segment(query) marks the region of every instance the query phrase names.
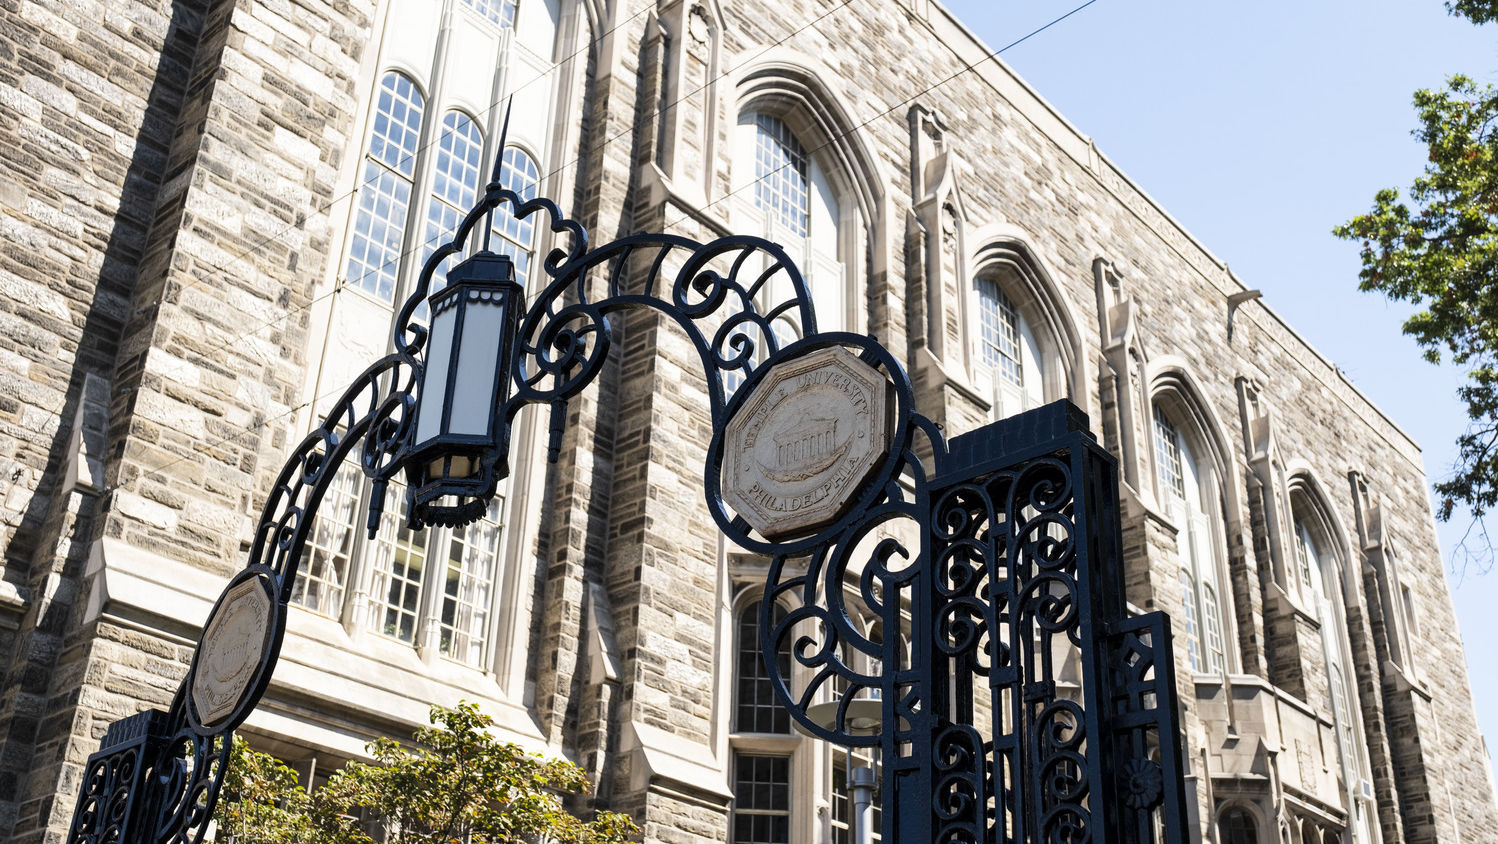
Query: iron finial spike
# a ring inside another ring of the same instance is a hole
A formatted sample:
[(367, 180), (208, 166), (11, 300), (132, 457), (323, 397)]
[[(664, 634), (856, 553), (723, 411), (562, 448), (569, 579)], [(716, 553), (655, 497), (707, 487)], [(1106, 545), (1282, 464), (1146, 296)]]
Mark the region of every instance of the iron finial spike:
[[(507, 100), (491, 183), (491, 185), (502, 185), (502, 179), (509, 121), (513, 102), (513, 93)], [(494, 207), (490, 206), (486, 214), (483, 242), (483, 251), (489, 251), (492, 237)]]
[(504, 156), (506, 145), (508, 128), (513, 102), (513, 93), (507, 100), (492, 180), (497, 183), (502, 179)]

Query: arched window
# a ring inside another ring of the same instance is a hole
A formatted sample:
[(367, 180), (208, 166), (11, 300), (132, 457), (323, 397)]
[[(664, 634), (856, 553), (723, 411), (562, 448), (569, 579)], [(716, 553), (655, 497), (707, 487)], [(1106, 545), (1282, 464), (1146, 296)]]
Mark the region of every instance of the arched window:
[[(423, 263), (439, 245), (451, 238), (458, 225), (477, 197), (482, 172), (483, 136), (477, 124), (465, 113), (450, 110), (444, 117), (441, 134), (438, 139), (432, 187), (421, 254)], [(434, 276), (433, 287), (441, 284), (445, 271), (457, 260), (455, 256), (449, 258)]]
[(515, 0), (465, 0), (466, 4), (493, 22), (504, 28), (511, 28), (514, 24), (517, 4)]
[(360, 178), (358, 205), (345, 275), (350, 285), (388, 302), (395, 294), (424, 106), (424, 98), (411, 79), (393, 71), (383, 76), (377, 96), (365, 164)]
[[(514, 262), (517, 281), (525, 286), (528, 282), (535, 246), (534, 217), (517, 218), (507, 204), (497, 209), (494, 218), (494, 232), (496, 236), (491, 248), (510, 256)], [(504, 150), (503, 185), (517, 194), (523, 203), (536, 197), (539, 184), (539, 170), (532, 157), (519, 148), (511, 146)]]
[[(741, 114), (736, 135), (736, 161), (753, 163), (753, 170), (741, 165), (734, 170), (734, 190), (739, 197), (737, 226), (747, 232), (757, 233), (782, 246), (801, 270), (811, 292), (821, 330), (848, 328), (848, 283), (843, 256), (842, 206), (828, 173), (782, 117), (763, 112), (749, 111)], [(772, 290), (772, 299), (781, 300), (789, 290)]]
[(1231, 806), (1222, 812), (1218, 820), (1218, 839), (1221, 844), (1259, 844), (1257, 825), (1251, 812), (1242, 806)]
[(979, 370), (987, 375), (994, 388), (997, 416), (1006, 416), (1041, 405), (1046, 399), (1040, 363), (1040, 351), (1031, 327), (993, 277), (979, 277), (975, 282), (979, 308), (976, 361)]
[(1197, 631), (1188, 630), (1188, 648), (1193, 671), (1219, 673), (1228, 671), (1224, 602), (1220, 581), (1221, 542), (1213, 526), (1210, 509), (1218, 496), (1208, 467), (1203, 466), (1171, 415), (1157, 403), (1153, 409), (1155, 454), (1160, 501), (1177, 530), (1176, 537), (1188, 615), (1194, 615), (1193, 606), (1201, 609)]
[(977, 388), (992, 397), (992, 417), (1003, 418), (1067, 396), (1076, 397), (1072, 376), (1081, 353), (1070, 311), (1035, 253), (1013, 234), (979, 230), (972, 235), (980, 244), (962, 270), (970, 274), (971, 293), (963, 302), (967, 364)]
[(1306, 475), (1296, 475), (1289, 480), (1296, 562), (1306, 591), (1303, 598), (1319, 624), (1323, 659), (1326, 670), (1328, 700), (1310, 702), (1314, 705), (1330, 705), (1336, 736), (1341, 775), (1351, 823), (1352, 840), (1362, 844), (1373, 839), (1365, 819), (1372, 805), (1363, 798), (1362, 785), (1367, 776), (1360, 726), (1360, 711), (1356, 697), (1356, 679), (1351, 669), (1351, 652), (1348, 645), (1346, 611), (1343, 599), (1342, 569), (1348, 553), (1338, 541), (1333, 519), (1311, 480)]

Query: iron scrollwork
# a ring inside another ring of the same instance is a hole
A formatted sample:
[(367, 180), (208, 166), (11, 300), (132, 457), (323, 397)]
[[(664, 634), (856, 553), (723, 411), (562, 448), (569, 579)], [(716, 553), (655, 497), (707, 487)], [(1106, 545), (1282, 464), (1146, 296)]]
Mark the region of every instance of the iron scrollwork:
[[(847, 746), (879, 747), (885, 785), (884, 840), (947, 842), (1145, 841), (1143, 818), (1163, 804), (1167, 816), (1180, 807), (1168, 630), (1157, 615), (1129, 621), (1122, 610), (1115, 469), (1086, 433), (1085, 416), (1062, 402), (948, 441), (934, 423), (915, 412), (912, 385), (897, 358), (869, 336), (818, 331), (807, 282), (782, 248), (759, 237), (731, 236), (705, 243), (670, 234), (633, 235), (590, 250), (586, 230), (545, 198), (527, 198), (506, 187), (499, 170), (450, 240), (431, 252), (397, 315), (392, 352), (372, 365), (329, 407), (321, 423), (292, 451), (262, 510), (247, 562), (211, 613), (205, 638), (235, 587), (254, 580), (271, 596), (259, 620), (265, 639), (252, 665), (232, 667), (234, 698), (210, 711), (194, 695), (204, 644), (169, 709), (118, 722), (89, 762), (69, 842), (201, 842), (219, 794), (232, 735), (266, 691), (279, 654), (288, 606), (319, 504), (340, 466), (354, 450), (372, 484), (367, 527), (373, 535), (412, 436), (428, 333), (418, 314), (449, 259), (487, 247), (494, 213), (504, 206), (519, 220), (541, 214), (562, 245), (541, 262), (548, 282), (529, 299), (514, 347), (494, 349), (510, 391), (496, 414), (508, 426), (527, 403), (551, 406), (551, 458), (557, 455), (566, 402), (593, 382), (608, 357), (613, 314), (628, 308), (650, 308), (676, 324), (701, 360), (714, 432), (704, 471), (707, 509), (730, 541), (771, 560), (760, 622), (762, 655), (777, 695), (806, 732)], [(721, 468), (726, 424), (776, 366), (830, 346), (842, 346), (887, 380), (893, 406), (886, 451), (841, 516), (796, 535), (767, 539), (723, 502)], [(849, 714), (857, 701), (880, 701), (882, 729), (872, 732)], [(830, 723), (811, 717), (813, 705), (836, 700)], [(770, 611), (778, 603), (790, 606), (783, 619)]]
[(286, 613), (319, 505), (339, 468), (357, 448), (361, 469), (373, 481), (366, 525), (372, 536), (379, 526), (388, 487), (400, 473), (420, 390), (428, 332), (420, 315), (436, 276), (453, 256), (488, 247), (494, 212), (505, 205), (518, 220), (540, 214), (564, 246), (551, 250), (541, 265), (550, 282), (535, 295), (524, 316), (518, 348), (493, 350), (512, 378), (513, 393), (500, 412), (507, 425), (525, 404), (550, 403), (553, 414), (553, 439), (559, 434), (565, 403), (594, 380), (608, 354), (611, 313), (630, 307), (651, 307), (672, 319), (692, 342), (703, 363), (714, 421), (722, 420), (734, 387), (779, 352), (794, 334), (817, 332), (806, 280), (781, 247), (758, 237), (727, 237), (707, 243), (667, 234), (628, 237), (589, 251), (587, 230), (546, 198), (525, 198), (503, 184), (500, 159), (493, 178), (449, 241), (432, 250), (396, 316), (392, 352), (366, 369), (325, 412), (321, 423), (294, 448), (274, 483), (259, 518), (246, 565), (218, 600), (204, 634), (235, 584), (251, 579), (264, 581), (273, 597), (265, 611), (266, 641), (235, 687), (238, 693), (227, 715), (207, 719), (192, 692), (204, 650), (202, 641), (168, 711), (151, 710), (116, 723), (89, 760), (67, 840), (81, 844), (112, 842), (201, 843), (218, 798), (235, 729), (249, 716), (270, 682), (284, 636)]
[[(761, 650), (777, 693), (804, 731), (839, 744), (879, 747), (886, 799), (882, 819), (884, 840), (917, 840), (948, 844), (1184, 841), (1185, 827), (1168, 619), (1160, 612), (1131, 619), (1124, 606), (1115, 463), (1096, 444), (1080, 411), (1064, 400), (947, 441), (928, 420), (913, 414), (895, 441), (881, 497), (813, 542), (772, 549), (766, 595), (760, 610)], [(871, 736), (846, 717), (859, 697), (882, 700), (884, 728)], [(813, 705), (838, 700), (832, 719), (814, 717)], [(907, 524), (903, 535), (879, 537), (897, 521)], [(885, 633), (878, 642), (864, 633), (874, 620)], [(794, 607), (777, 621), (772, 604)], [(918, 435), (932, 456), (918, 459)], [(776, 654), (794, 656), (786, 672)]]

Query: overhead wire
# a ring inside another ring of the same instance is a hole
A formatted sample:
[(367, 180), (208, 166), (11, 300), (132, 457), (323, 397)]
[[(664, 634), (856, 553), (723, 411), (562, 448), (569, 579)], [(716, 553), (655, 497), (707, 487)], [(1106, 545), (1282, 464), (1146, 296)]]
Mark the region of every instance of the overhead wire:
[[(646, 123), (727, 77), (744, 64), (756, 60), (770, 50), (781, 45), (794, 36), (816, 25), (837, 10), (849, 4), (853, 0), (843, 0), (821, 14), (791, 31), (776, 41), (772, 42), (737, 66), (723, 71), (716, 76), (639, 119), (631, 127), (599, 141), (587, 154), (595, 155), (622, 138), (633, 134), (635, 126)], [(233, 337), (207, 351), (205, 355), (212, 354), (234, 345), (265, 328), (291, 318), (341, 291), (344, 285), (340, 283), (332, 286), (325, 292), (305, 302), (290, 308), (283, 314), (261, 323), (252, 328)], [(431, 246), (441, 240), (439, 235), (420, 243), (412, 244), (380, 265), (380, 271), (399, 265), (404, 259), (419, 249)], [(551, 169), (537, 180), (539, 185), (578, 164), (584, 157), (580, 154)], [(290, 232), (292, 226), (240, 253), (232, 262)], [(333, 204), (357, 192), (357, 189), (325, 204), (317, 213), (331, 208)], [(179, 294), (198, 286), (199, 281), (180, 289)], [(485, 114), (497, 107), (503, 97), (490, 105)], [(432, 142), (418, 148), (418, 153), (430, 148)], [(621, 23), (610, 29), (606, 35), (618, 29)], [(228, 272), (210, 262), (210, 266)], [(558, 62), (552, 69), (560, 66), (564, 62)], [(496, 154), (503, 155), (504, 150), (500, 149)], [(589, 44), (596, 43), (599, 39), (593, 39)], [(641, 13), (635, 13), (627, 22)], [(543, 78), (549, 70), (536, 79)], [(524, 89), (524, 84), (515, 90)]]
[[(1026, 41), (1076, 14), (1100, 0), (1087, 0), (1079, 5), (999, 49), (990, 51), (982, 57), (966, 64), (946, 77), (876, 113), (860, 123), (833, 135), (807, 153), (808, 157), (813, 156), (904, 106), (909, 104), (976, 68), (983, 63), (994, 59), (1004, 52)], [(790, 167), (796, 166), (792, 160), (787, 162), (695, 209), (694, 213), (712, 207)], [(690, 220), (691, 214), (666, 223), (667, 229)]]
[[(1088, 0), (998, 49), (989, 52), (938, 81), (878, 112), (856, 125), (834, 135), (808, 153), (813, 155), (942, 86), (1067, 19), (1099, 1)], [(711, 86), (748, 62), (754, 60), (798, 34), (814, 26), (833, 12), (849, 4), (853, 0), (843, 0), (832, 8), (767, 46), (733, 69), (727, 70), (633, 123), (631, 127), (602, 140), (589, 154), (595, 154), (624, 136), (633, 134), (637, 127)], [(342, 391), (344, 386), (308, 400), (276, 415), (242, 427), (235, 433), (208, 444), (205, 448), (213, 448), (297, 412)], [(244, 333), (215, 349), (222, 350), (271, 325), (285, 320), (342, 290), (342, 285), (335, 285), (326, 292), (293, 309)], [(701, 206), (698, 211), (714, 206), (776, 174), (792, 164), (787, 163)], [(537, 181), (539, 185), (582, 160), (581, 153), (549, 171)], [(404, 250), (385, 264), (383, 268), (399, 262), (417, 249), (426, 247), (438, 238), (430, 238)], [(193, 455), (183, 455), (150, 471), (161, 472), (188, 459)], [(356, 192), (352, 191), (322, 206), (318, 213)], [(277, 238), (272, 237), (241, 253), (239, 258)], [(620, 28), (621, 22), (598, 38), (589, 42), (590, 46)], [(683, 217), (667, 224), (667, 228), (683, 223), (691, 217)], [(579, 51), (555, 65), (552, 69), (578, 55)], [(295, 227), (289, 227), (277, 236), (283, 236)], [(430, 142), (417, 152), (430, 148)], [(497, 100), (488, 110), (499, 106)]]
[[(284, 314), (263, 322), (207, 351), (205, 355), (212, 354), (237, 344), (263, 329), (291, 318), (343, 290), (343, 284), (335, 284), (323, 293), (287, 310)], [(839, 9), (849, 4), (852, 0), (842, 1), (768, 45), (745, 61), (753, 61), (798, 34), (814, 26)], [(736, 68), (727, 70), (640, 119), (635, 125), (647, 122), (709, 87), (734, 72)], [(281, 414), (244, 427), (234, 434), (211, 443), (206, 448), (212, 448), (285, 416), (298, 411), (327, 396), (321, 396), (303, 403)], [(415, 251), (429, 246), (441, 239), (439, 235), (408, 247), (381, 265), (381, 270), (398, 264)], [(589, 153), (595, 155), (613, 143), (635, 131), (633, 126), (601, 140)], [(581, 154), (557, 166), (538, 179), (538, 185), (577, 164), (583, 158)], [(293, 230), (293, 225), (245, 250), (232, 259), (231, 263), (283, 236)], [(324, 204), (316, 213), (321, 213), (356, 192), (358, 188)], [(589, 42), (591, 46), (641, 13), (637, 13), (624, 21), (617, 24), (602, 36)], [(152, 470), (158, 473), (185, 460), (189, 456), (182, 456)], [(580, 51), (551, 67), (554, 69), (577, 55)], [(202, 282), (197, 282), (181, 289), (179, 293), (189, 290)], [(418, 153), (431, 147), (432, 141), (417, 149)], [(490, 105), (486, 113), (499, 105), (501, 98)], [(537, 78), (544, 78), (550, 69)], [(228, 273), (228, 269), (217, 268), (222, 272)], [(496, 153), (502, 156), (504, 151), (500, 150)]]

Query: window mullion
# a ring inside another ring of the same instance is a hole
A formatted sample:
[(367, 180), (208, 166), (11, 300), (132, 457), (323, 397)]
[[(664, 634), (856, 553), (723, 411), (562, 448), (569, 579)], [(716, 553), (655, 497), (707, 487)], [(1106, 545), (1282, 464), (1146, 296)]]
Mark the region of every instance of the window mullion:
[[(399, 314), (402, 304), (412, 293), (423, 261), (428, 252), (426, 233), (433, 193), (437, 157), (435, 153), (442, 134), (446, 130), (435, 95), (428, 104), (427, 119), (423, 119), (412, 177), (412, 191), (405, 222), (404, 244), (397, 267), (396, 293), (393, 302), (395, 316)], [(433, 248), (446, 238), (429, 245)]]
[(434, 663), (441, 654), (441, 611), (452, 541), (452, 528), (429, 526), (424, 530), (426, 555), (424, 569), (420, 585), (420, 594), (415, 643), (419, 657), (428, 664)]

